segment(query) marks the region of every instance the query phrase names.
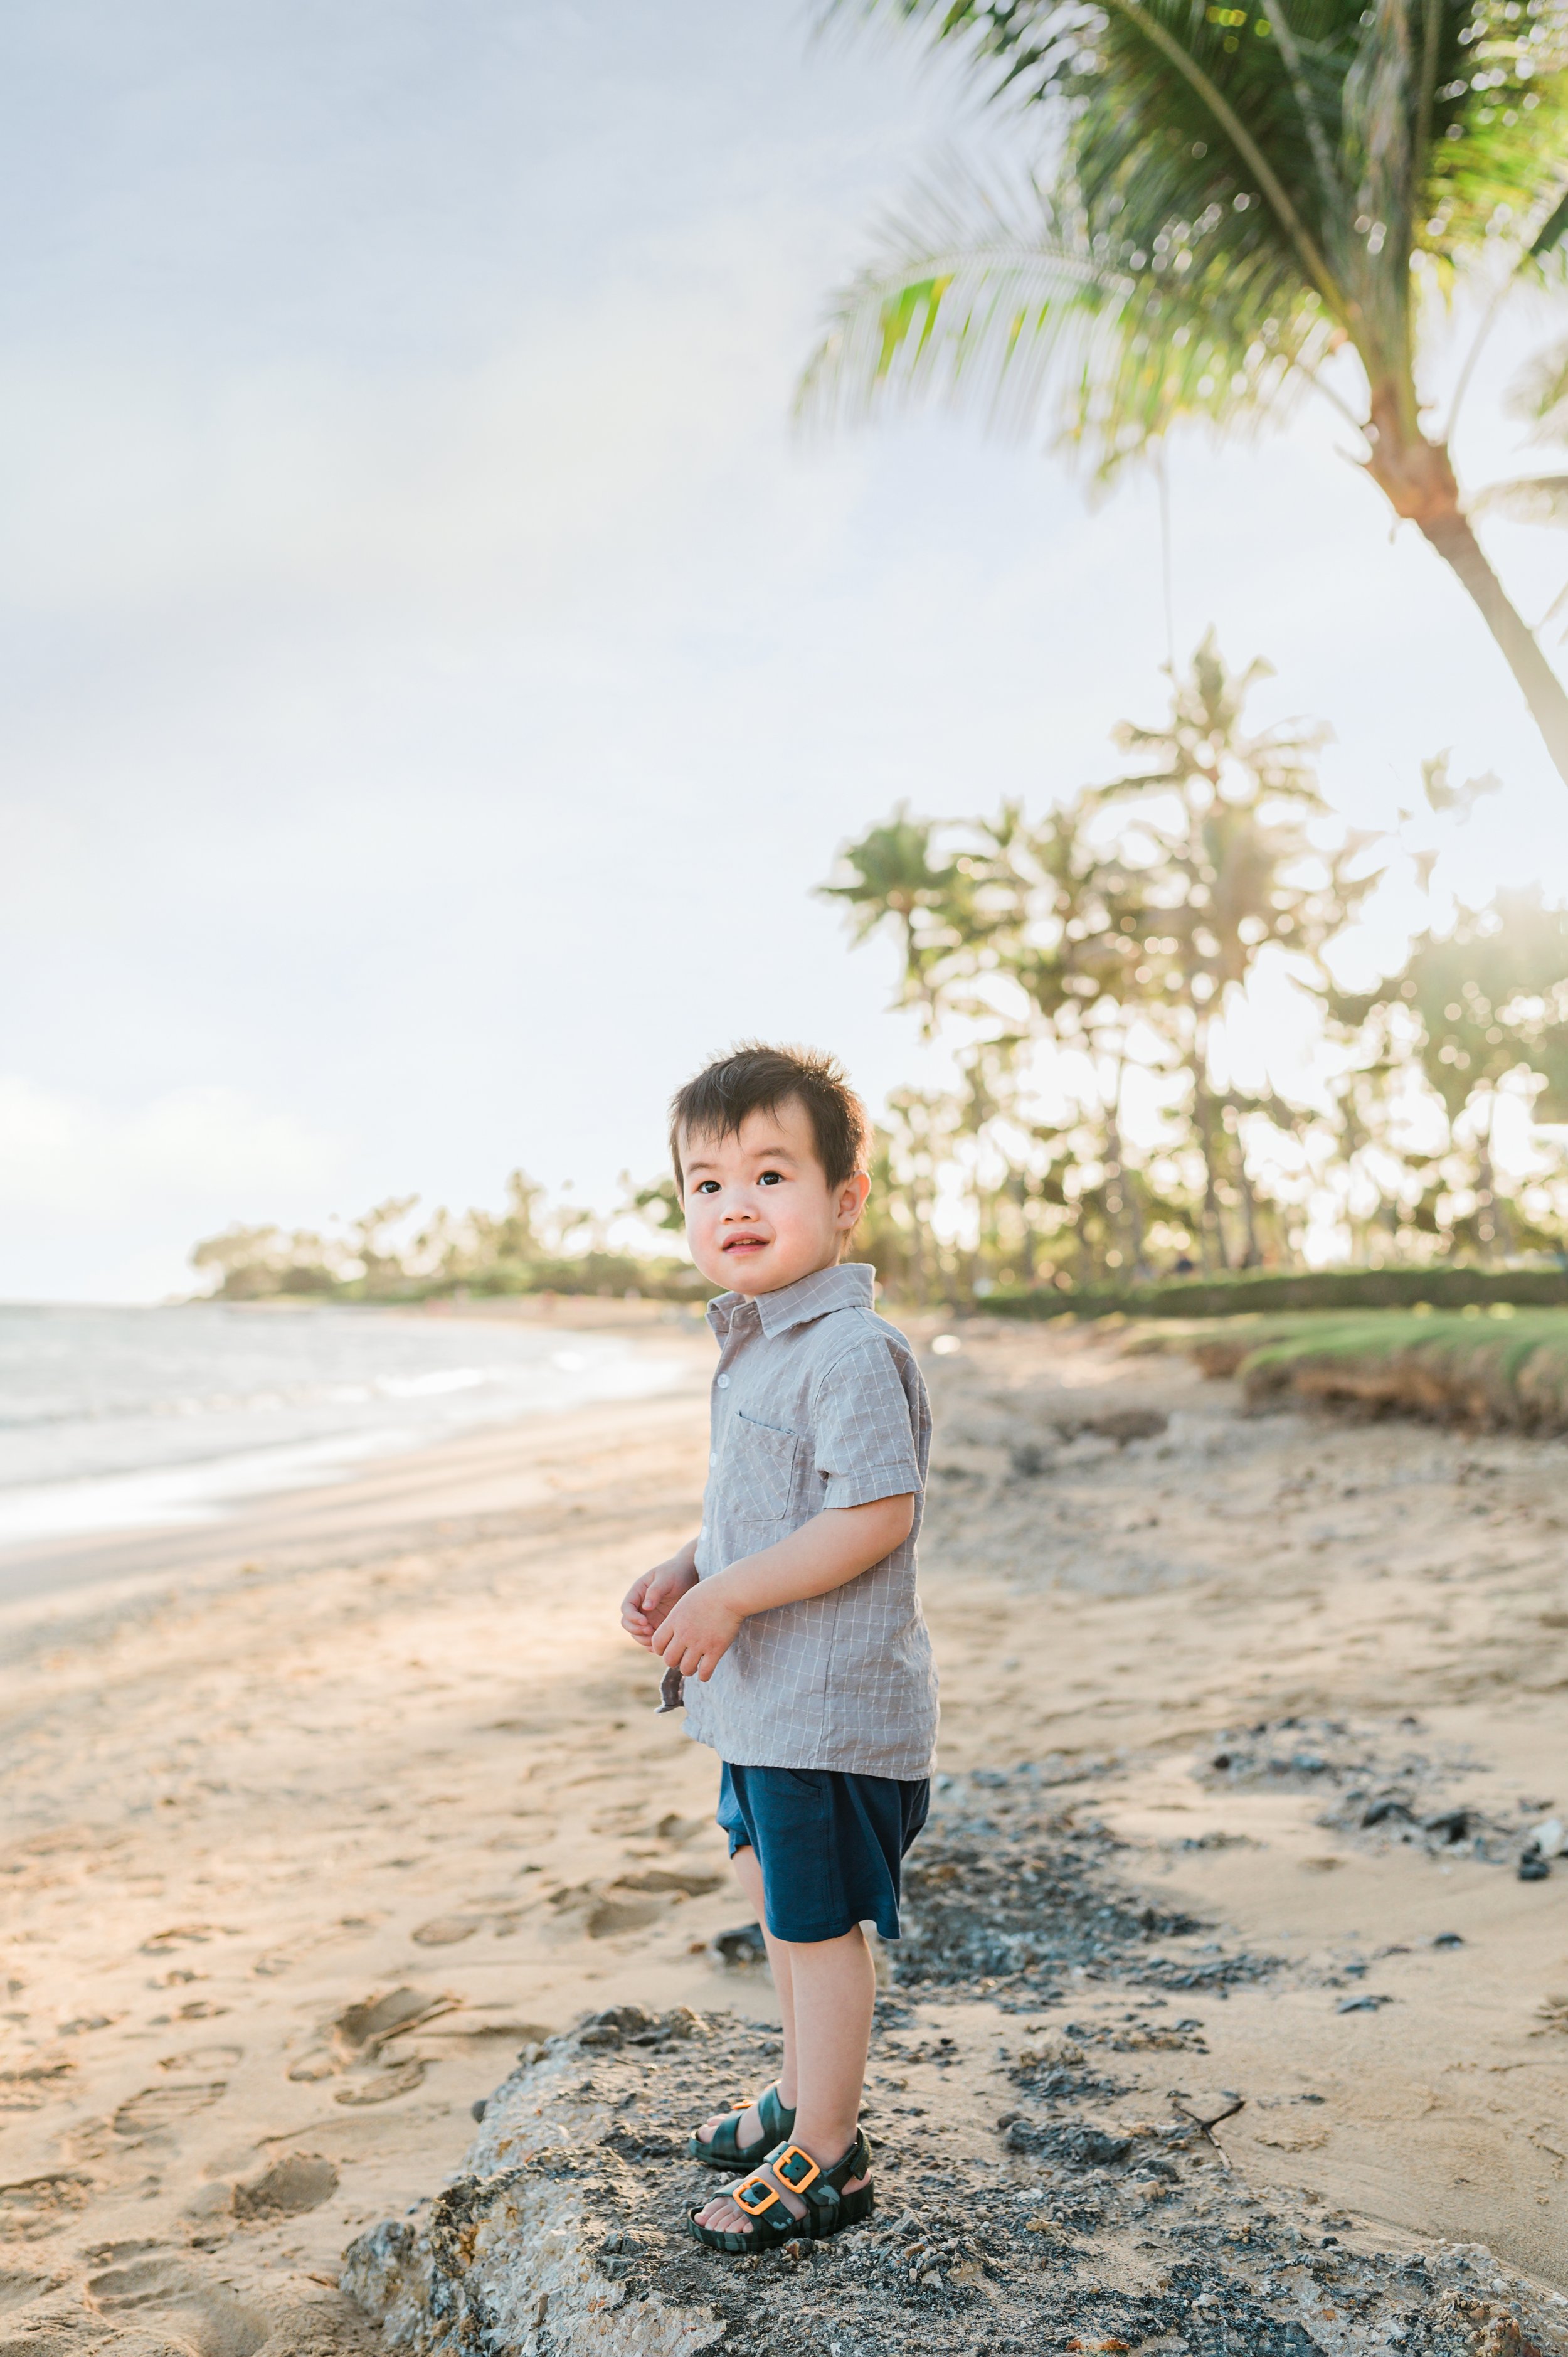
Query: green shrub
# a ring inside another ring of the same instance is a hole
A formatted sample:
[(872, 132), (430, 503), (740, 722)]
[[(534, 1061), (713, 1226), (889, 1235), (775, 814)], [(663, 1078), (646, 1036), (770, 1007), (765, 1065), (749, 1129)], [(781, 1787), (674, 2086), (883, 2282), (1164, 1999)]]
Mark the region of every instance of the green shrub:
[(983, 1305), (988, 1313), (1022, 1318), (1053, 1318), (1066, 1313), (1087, 1318), (1116, 1313), (1143, 1318), (1208, 1318), (1252, 1313), (1411, 1309), (1423, 1303), (1435, 1310), (1501, 1305), (1568, 1308), (1568, 1267), (1495, 1269), (1452, 1265), (1424, 1268), (1337, 1269), (1294, 1273), (1249, 1271), (1211, 1277), (1178, 1277), (1123, 1287), (1093, 1286), (1067, 1291), (1051, 1286), (998, 1289)]

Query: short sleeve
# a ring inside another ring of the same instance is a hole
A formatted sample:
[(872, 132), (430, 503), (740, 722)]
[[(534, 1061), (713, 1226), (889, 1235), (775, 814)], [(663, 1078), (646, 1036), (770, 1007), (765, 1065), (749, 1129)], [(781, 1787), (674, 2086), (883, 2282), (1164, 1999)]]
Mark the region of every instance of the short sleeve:
[(877, 1338), (868, 1337), (839, 1356), (821, 1378), (812, 1405), (813, 1441), (817, 1467), (825, 1482), (823, 1503), (828, 1508), (850, 1508), (891, 1497), (919, 1493), (922, 1488), (909, 1401), (891, 1351)]

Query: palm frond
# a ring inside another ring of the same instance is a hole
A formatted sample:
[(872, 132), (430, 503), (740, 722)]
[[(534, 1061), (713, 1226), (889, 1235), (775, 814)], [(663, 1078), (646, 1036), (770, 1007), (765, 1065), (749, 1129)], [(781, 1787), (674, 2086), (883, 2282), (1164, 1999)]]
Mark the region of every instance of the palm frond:
[(1530, 422), (1536, 429), (1535, 440), (1563, 439), (1568, 428), (1568, 340), (1563, 340), (1538, 354), (1519, 371), (1509, 390), (1506, 405), (1512, 415)]
[[(802, 382), (799, 405), (805, 415), (860, 415), (878, 401), (931, 393), (979, 408), (992, 425), (1015, 432), (1036, 425), (1049, 404), (1059, 436), (1103, 477), (1185, 415), (1227, 425), (1277, 414), (1301, 387), (1292, 371), (1315, 365), (1334, 328), (1244, 191), (1190, 209), (1191, 189), (1175, 154), (1161, 162), (1110, 122), (1099, 151), (1095, 207), (1030, 186), (998, 192), (957, 166), (885, 232), (881, 253), (842, 296)], [(1173, 226), (1173, 186), (1188, 216)]]
[(957, 165), (921, 191), (908, 212), (885, 229), (880, 254), (841, 296), (802, 379), (798, 404), (802, 414), (863, 414), (879, 394), (895, 398), (936, 391), (980, 404), (993, 424), (1015, 430), (1034, 421), (1046, 375), (1063, 339), (1081, 344), (1125, 302), (1131, 287), (1091, 250), (1078, 221), (1066, 221), (1035, 190), (993, 192)]
[[(1004, 261), (993, 222), (969, 237), (927, 240), (920, 260), (990, 258), (996, 274), (966, 277), (952, 301), (941, 270), (892, 267), (867, 273), (845, 311), (890, 328), (896, 368), (880, 349), (844, 371), (862, 387), (955, 385), (972, 349), (985, 348), (983, 379), (1012, 333), (1011, 375), (1037, 318), (1052, 348), (1064, 324), (1061, 274), (1076, 261), (1136, 282), (1063, 415), (1067, 432), (1103, 467), (1160, 429), (1155, 418), (1273, 407), (1280, 380), (1253, 345), (1310, 366), (1336, 320), (1353, 339), (1374, 384), (1410, 377), (1412, 253), (1424, 253), (1444, 285), (1478, 257), (1536, 255), (1568, 183), (1568, 5), (1548, 0), (1251, 0), (1235, 6), (1201, 0), (827, 0), (826, 16), (892, 19), (961, 54), (987, 102), (1005, 96), (1049, 125), (1045, 201), (1059, 224), (1077, 221), (1082, 252), (1046, 244), (1056, 269), (1048, 304), (1031, 314), (1028, 298), (1041, 241), (1031, 228)], [(1204, 326), (1222, 371), (1177, 360)]]
[(1493, 513), (1515, 522), (1530, 524), (1568, 525), (1568, 473), (1517, 479), (1487, 487), (1472, 500), (1473, 511)]

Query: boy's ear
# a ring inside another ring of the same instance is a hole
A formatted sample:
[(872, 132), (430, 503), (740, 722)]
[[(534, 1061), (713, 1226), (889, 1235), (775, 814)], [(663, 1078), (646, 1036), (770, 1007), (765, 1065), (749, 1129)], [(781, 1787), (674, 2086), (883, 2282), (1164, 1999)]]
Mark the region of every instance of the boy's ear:
[(869, 1175), (863, 1171), (857, 1171), (838, 1189), (838, 1226), (847, 1234), (857, 1223), (863, 1212), (871, 1189)]

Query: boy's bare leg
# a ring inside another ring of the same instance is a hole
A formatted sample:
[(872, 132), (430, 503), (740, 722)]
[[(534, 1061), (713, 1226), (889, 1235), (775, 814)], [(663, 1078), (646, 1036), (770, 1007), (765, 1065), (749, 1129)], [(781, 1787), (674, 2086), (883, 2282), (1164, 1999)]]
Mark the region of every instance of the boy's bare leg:
[[(767, 1930), (762, 1874), (754, 1850), (747, 1845), (736, 1853), (730, 1862), (746, 1899), (755, 1910), (757, 1921), (762, 1929), (781, 2016), (783, 2056), (778, 2082), (780, 2102), (793, 2109), (797, 2102), (796, 2042), (790, 1970), (790, 1950), (787, 1943), (776, 1942)], [(755, 2104), (743, 2112), (737, 2130), (737, 2140), (742, 2146), (755, 2142), (762, 2131), (760, 2117)], [(725, 2114), (705, 2120), (698, 2132), (703, 2138), (712, 2137)]]
[[(796, 2122), (792, 2141), (826, 2168), (842, 2158), (854, 2139), (863, 2089), (875, 1993), (875, 1964), (859, 1926), (839, 1939), (808, 1943), (767, 1943), (777, 1976), (780, 1954), (787, 1964), (793, 2025)], [(698, 2212), (700, 2223), (746, 2233), (755, 2222), (726, 2196), (719, 2196)], [(795, 2216), (803, 2215), (806, 2205), (781, 2185), (780, 2195)], [(750, 1851), (736, 1855), (751, 1858), (760, 1914), (760, 1876)], [(857, 2177), (843, 2190), (854, 2191), (865, 2179)], [(780, 2094), (789, 2099), (781, 2079)]]

